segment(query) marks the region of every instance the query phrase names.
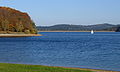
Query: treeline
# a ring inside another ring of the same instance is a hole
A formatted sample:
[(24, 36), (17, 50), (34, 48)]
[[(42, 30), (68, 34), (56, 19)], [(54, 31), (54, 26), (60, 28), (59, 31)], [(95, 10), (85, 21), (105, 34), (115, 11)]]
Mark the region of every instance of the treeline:
[(91, 25), (74, 25), (66, 24), (62, 24), (51, 26), (37, 26), (37, 29), (40, 31), (88, 31), (92, 30), (99, 31), (115, 31), (119, 28), (117, 27), (120, 27), (119, 25), (115, 25), (106, 23), (105, 24), (101, 24)]
[(14, 9), (12, 9), (8, 7), (0, 7), (0, 33), (3, 32), (7, 32), (8, 33), (13, 32), (17, 32), (30, 33), (34, 33), (32, 34), (37, 33), (36, 27), (35, 24), (31, 19), (27, 13), (24, 13)]

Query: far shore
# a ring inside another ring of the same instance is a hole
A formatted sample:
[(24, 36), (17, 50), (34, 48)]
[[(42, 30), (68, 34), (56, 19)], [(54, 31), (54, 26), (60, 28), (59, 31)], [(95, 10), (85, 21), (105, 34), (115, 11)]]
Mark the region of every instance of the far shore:
[[(40, 32), (92, 32), (90, 31), (37, 31)], [(116, 32), (114, 31), (93, 31), (96, 32)]]
[(0, 37), (26, 37), (39, 36), (43, 36), (40, 34), (0, 34)]

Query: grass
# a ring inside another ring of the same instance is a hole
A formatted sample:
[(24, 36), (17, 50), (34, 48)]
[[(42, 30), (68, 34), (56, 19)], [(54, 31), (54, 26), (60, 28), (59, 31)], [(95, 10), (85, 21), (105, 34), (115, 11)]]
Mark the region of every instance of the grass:
[(4, 63), (0, 63), (0, 72), (91, 72), (93, 71), (88, 71), (76, 69), (67, 68), (57, 67), (44, 66), (40, 65), (30, 65), (18, 64), (14, 64)]

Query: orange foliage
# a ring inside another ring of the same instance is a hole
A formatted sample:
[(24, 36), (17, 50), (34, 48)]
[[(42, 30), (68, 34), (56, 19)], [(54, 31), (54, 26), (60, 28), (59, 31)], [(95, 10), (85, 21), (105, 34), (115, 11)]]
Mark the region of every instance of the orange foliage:
[[(13, 31), (17, 31), (18, 30), (19, 32), (19, 29), (16, 29), (22, 27), (21, 29), (23, 29), (21, 31), (25, 32), (23, 31), (28, 30), (32, 32), (32, 30), (36, 31), (35, 25), (33, 23), (30, 17), (27, 13), (21, 12), (17, 10), (7, 7), (0, 7), (0, 27), (1, 29), (0, 30), (2, 30), (7, 26), (3, 24), (7, 24), (9, 26), (6, 28), (10, 28), (6, 30)], [(12, 28), (15, 29), (17, 30), (11, 30)]]

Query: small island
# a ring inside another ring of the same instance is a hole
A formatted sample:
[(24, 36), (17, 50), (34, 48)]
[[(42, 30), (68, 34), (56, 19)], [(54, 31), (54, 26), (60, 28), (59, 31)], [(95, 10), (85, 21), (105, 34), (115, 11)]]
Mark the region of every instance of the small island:
[(41, 36), (41, 35), (37, 33), (37, 30), (35, 24), (31, 19), (29, 15), (27, 13), (16, 10), (8, 7), (0, 7), (0, 37), (20, 37), (35, 36)]

